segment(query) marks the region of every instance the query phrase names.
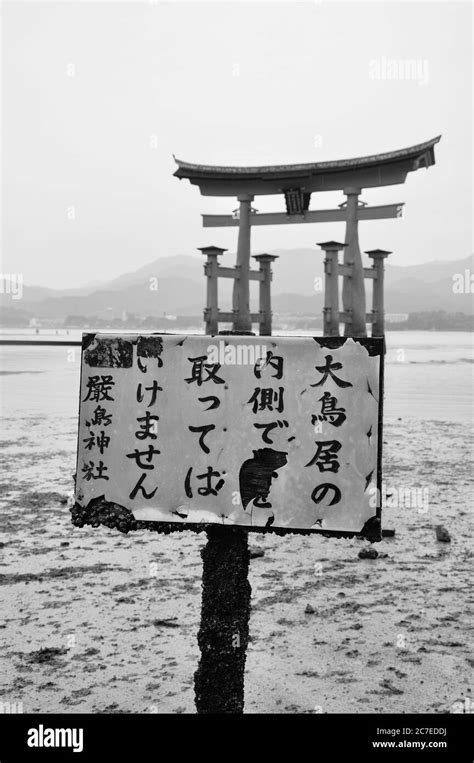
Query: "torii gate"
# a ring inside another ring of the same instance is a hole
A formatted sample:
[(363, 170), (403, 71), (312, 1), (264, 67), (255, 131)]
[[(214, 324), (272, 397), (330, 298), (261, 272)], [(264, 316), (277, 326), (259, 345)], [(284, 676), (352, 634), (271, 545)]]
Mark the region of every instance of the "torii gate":
[[(258, 315), (249, 313), (249, 282), (251, 278), (269, 283), (271, 258), (260, 261), (260, 271), (250, 271), (250, 248), (251, 226), (346, 221), (345, 243), (327, 242), (321, 245), (326, 254), (325, 264), (326, 282), (325, 329), (333, 335), (339, 335), (339, 320), (345, 322), (345, 336), (366, 336), (366, 321), (372, 322), (372, 336), (383, 334), (383, 259), (390, 253), (384, 250), (372, 250), (366, 253), (374, 259), (374, 267), (364, 271), (358, 237), (358, 220), (387, 219), (402, 216), (403, 203), (371, 207), (358, 200), (363, 188), (384, 186), (404, 183), (409, 172), (435, 164), (434, 146), (442, 136), (437, 136), (430, 141), (397, 151), (357, 158), (306, 164), (248, 167), (211, 166), (186, 163), (174, 157), (178, 167), (174, 175), (198, 186), (203, 196), (236, 196), (240, 207), (231, 215), (203, 215), (203, 227), (219, 227), (234, 226), (239, 228), (236, 269), (218, 267), (216, 255), (226, 250), (209, 246), (201, 250), (208, 255), (207, 275), (216, 281), (210, 292), (215, 295), (215, 303), (208, 304), (207, 326), (215, 332), (218, 320), (233, 320), (233, 329), (237, 331), (252, 331), (252, 320), (260, 322), (269, 334), (269, 304)], [(338, 209), (309, 210), (311, 193), (341, 190), (347, 199)], [(286, 213), (258, 213), (250, 206), (256, 195), (282, 194), (285, 198)], [(232, 314), (217, 311), (217, 280), (219, 276), (234, 278)], [(366, 315), (364, 277), (375, 279), (373, 315)], [(337, 301), (339, 275), (343, 276), (343, 310), (340, 314)], [(339, 249), (344, 249), (343, 264), (338, 263)], [(260, 292), (269, 296), (269, 284)]]

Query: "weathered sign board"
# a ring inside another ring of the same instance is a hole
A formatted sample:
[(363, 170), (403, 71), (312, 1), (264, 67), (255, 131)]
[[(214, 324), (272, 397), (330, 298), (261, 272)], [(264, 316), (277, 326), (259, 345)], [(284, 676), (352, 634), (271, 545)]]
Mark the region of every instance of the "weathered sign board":
[(320, 532), (341, 535), (361, 534), (370, 537), (380, 536), (381, 439), (383, 371), (383, 339), (175, 335), (165, 334), (132, 335), (87, 334), (83, 337), (76, 488), (76, 503), (85, 511), (99, 499), (130, 511), (136, 521), (189, 525), (217, 523), (259, 530)]

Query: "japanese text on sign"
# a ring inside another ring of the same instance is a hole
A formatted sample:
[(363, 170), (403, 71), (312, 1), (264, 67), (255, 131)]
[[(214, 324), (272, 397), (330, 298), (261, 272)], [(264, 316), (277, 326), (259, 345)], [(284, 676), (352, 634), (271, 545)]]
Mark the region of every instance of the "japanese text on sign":
[(83, 337), (76, 501), (84, 507), (99, 496), (129, 510), (137, 520), (188, 523), (220, 523), (240, 526), (355, 533), (362, 531), (367, 522), (379, 515), (381, 391), (382, 340), (327, 339), (307, 337), (271, 337), (150, 335), (146, 336), (98, 334)]

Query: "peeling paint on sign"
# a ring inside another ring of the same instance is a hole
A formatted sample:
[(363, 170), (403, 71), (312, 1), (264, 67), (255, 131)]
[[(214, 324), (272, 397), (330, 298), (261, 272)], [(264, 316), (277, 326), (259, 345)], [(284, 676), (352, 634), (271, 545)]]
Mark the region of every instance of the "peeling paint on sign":
[(97, 334), (84, 336), (82, 359), (75, 519), (98, 524), (106, 517), (120, 528), (135, 529), (155, 522), (166, 528), (202, 527), (214, 522), (259, 531), (320, 532), (339, 535), (362, 534), (376, 538), (380, 533), (381, 431), (383, 339), (230, 336), (126, 335)]

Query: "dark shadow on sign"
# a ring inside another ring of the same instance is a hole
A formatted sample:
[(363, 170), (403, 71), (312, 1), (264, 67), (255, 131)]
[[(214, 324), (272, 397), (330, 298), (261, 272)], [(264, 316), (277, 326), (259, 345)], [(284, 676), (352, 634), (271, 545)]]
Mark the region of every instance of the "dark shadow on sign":
[(275, 470), (284, 466), (287, 462), (287, 453), (273, 450), (269, 448), (258, 449), (253, 451), (253, 458), (244, 461), (240, 469), (239, 476), (239, 485), (242, 502), (244, 510), (251, 501), (255, 501), (254, 505), (263, 508), (271, 508), (271, 504), (266, 501), (271, 486), (272, 478), (277, 478), (278, 474)]

